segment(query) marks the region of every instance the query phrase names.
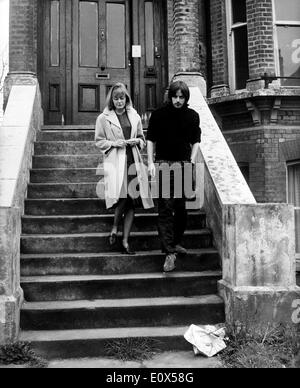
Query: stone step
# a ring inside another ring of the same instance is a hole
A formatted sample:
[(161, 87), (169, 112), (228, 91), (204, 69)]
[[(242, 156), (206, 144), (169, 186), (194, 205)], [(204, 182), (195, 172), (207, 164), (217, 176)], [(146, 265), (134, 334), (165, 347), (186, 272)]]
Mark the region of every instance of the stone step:
[(36, 142), (34, 146), (34, 154), (37, 155), (85, 155), (90, 154), (90, 155), (94, 154), (99, 155), (101, 151), (96, 146), (94, 141), (59, 141), (51, 142)]
[(170, 326), (166, 327), (144, 327), (104, 329), (84, 330), (39, 331), (21, 331), (20, 337), (20, 341), (29, 342), (37, 355), (49, 360), (60, 359), (107, 357), (106, 346), (115, 341), (119, 341), (133, 339), (145, 339), (152, 343), (158, 351), (191, 351), (191, 345), (184, 339), (184, 335), (189, 326), (178, 327), (180, 326)]
[(37, 133), (37, 141), (52, 141), (50, 142), (58, 141), (95, 141), (95, 126), (87, 126), (86, 129), (76, 128), (72, 127), (60, 128), (53, 128), (51, 131), (51, 128), (43, 129)]
[(95, 301), (86, 300), (67, 302), (45, 302), (25, 303), (22, 308), (21, 313), (21, 329), (30, 331), (41, 330), (73, 330), (88, 329), (138, 327), (142, 326), (151, 327), (163, 326), (188, 325), (192, 322), (197, 322), (204, 325), (224, 321), (224, 304), (222, 299), (216, 295), (204, 295), (206, 296), (176, 297), (136, 299), (95, 300)]
[(103, 162), (103, 156), (99, 152), (98, 154), (84, 155), (57, 155), (37, 156), (33, 156), (33, 169), (38, 169), (59, 168), (68, 168), (72, 169), (81, 168), (98, 168), (99, 164)]
[(103, 168), (97, 168), (73, 169), (61, 169), (35, 169), (30, 171), (30, 182), (33, 183), (93, 183), (97, 183), (103, 179)]
[[(33, 156), (33, 169), (55, 169), (59, 168), (74, 169), (91, 168), (95, 168), (102, 167), (103, 160), (103, 156), (99, 151), (98, 154), (84, 155), (37, 155)], [(142, 151), (142, 158), (145, 165), (147, 165), (148, 158), (147, 157), (146, 151)]]
[[(114, 216), (112, 215), (97, 215), (93, 216), (52, 216), (48, 217), (42, 216), (26, 216), (22, 217), (22, 235), (33, 234), (67, 234), (90, 233), (101, 233), (110, 232), (113, 224)], [(152, 231), (157, 229), (157, 219), (158, 215), (153, 213), (154, 214), (137, 214), (135, 217), (134, 223), (132, 231)], [(196, 212), (194, 213), (189, 213), (187, 229), (200, 229), (206, 227), (206, 217), (204, 212)]]
[(30, 199), (68, 199), (78, 198), (79, 199), (97, 199), (97, 183), (93, 183), (53, 183), (29, 184), (28, 187), (27, 197)]
[[(151, 251), (147, 252), (139, 252), (134, 256), (123, 255), (112, 253), (86, 254), (49, 254), (21, 255), (21, 276), (44, 276), (91, 275), (110, 275), (161, 272), (162, 270), (165, 258), (165, 254), (160, 251)], [(178, 271), (191, 272), (208, 270), (212, 271), (220, 269), (220, 258), (218, 252), (213, 248), (208, 249), (194, 250), (189, 249), (186, 256), (178, 256), (176, 263), (176, 267)]]
[[(121, 246), (120, 241), (113, 249), (108, 243), (109, 233), (96, 233), (94, 234), (73, 234), (43, 235), (39, 234), (33, 235), (23, 235), (21, 238), (21, 253), (27, 254), (74, 253), (88, 253), (121, 252)], [(139, 232), (131, 233), (131, 247), (137, 251), (144, 251), (159, 250), (161, 247), (157, 231), (153, 232)], [(207, 229), (187, 231), (184, 237), (184, 245), (190, 249), (212, 248), (212, 237), (211, 232)]]
[[(110, 209), (106, 209), (105, 201), (101, 199), (34, 199), (25, 200), (25, 214), (28, 215), (46, 216), (63, 215), (85, 215), (106, 214), (110, 214), (114, 211)], [(147, 210), (143, 209), (137, 209), (137, 212), (142, 213), (151, 213), (155, 212), (155, 208)]]
[(121, 275), (75, 276), (61, 276), (27, 277), (21, 278), (21, 286), (24, 292), (26, 302), (76, 301), (85, 300), (110, 299), (148, 298), (169, 297), (187, 297), (195, 295), (202, 295), (217, 294), (217, 283), (221, 278), (221, 271), (205, 271), (203, 272), (175, 272), (167, 274), (161, 273), (129, 274)]
[(65, 131), (88, 131), (88, 130), (92, 131), (95, 129), (95, 125), (93, 124), (84, 125), (82, 124), (62, 125), (48, 124), (50, 125), (42, 125), (41, 130), (42, 132), (46, 131), (53, 132), (58, 131), (56, 132)]
[(59, 130), (43, 130), (38, 132), (37, 135), (37, 141), (47, 142), (48, 141), (52, 141), (50, 142), (57, 141), (94, 141), (95, 137), (95, 130), (93, 129), (87, 129), (83, 130), (77, 129), (78, 130), (70, 129), (61, 129)]

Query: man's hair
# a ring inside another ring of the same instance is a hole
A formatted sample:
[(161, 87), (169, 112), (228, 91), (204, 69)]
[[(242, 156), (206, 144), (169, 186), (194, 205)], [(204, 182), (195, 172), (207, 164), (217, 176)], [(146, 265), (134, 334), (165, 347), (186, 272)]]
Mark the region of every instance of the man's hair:
[(187, 105), (190, 98), (190, 92), (189, 88), (185, 82), (181, 81), (176, 81), (172, 83), (171, 82), (168, 93), (168, 102), (171, 103), (172, 103), (172, 99), (174, 96), (175, 98), (178, 91), (181, 91), (185, 99), (185, 102)]
[(132, 101), (128, 91), (127, 90), (126, 86), (122, 83), (116, 83), (110, 90), (107, 96), (106, 105), (106, 107), (110, 110), (114, 110), (115, 108), (113, 101), (114, 92), (117, 91), (122, 95), (124, 95), (126, 98), (126, 108), (131, 107), (132, 107)]

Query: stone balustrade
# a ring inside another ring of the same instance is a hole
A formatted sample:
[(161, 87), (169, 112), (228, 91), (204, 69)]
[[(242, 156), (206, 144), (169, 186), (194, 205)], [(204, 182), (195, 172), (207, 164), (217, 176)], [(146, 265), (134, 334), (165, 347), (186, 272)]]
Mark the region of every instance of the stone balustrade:
[(31, 165), (35, 136), (41, 125), (42, 115), (39, 88), (37, 83), (30, 85), (12, 85), (2, 125), (0, 129), (0, 344), (11, 342), (18, 338), (20, 309), (23, 299), (23, 293), (20, 286), (20, 252), (21, 220)]

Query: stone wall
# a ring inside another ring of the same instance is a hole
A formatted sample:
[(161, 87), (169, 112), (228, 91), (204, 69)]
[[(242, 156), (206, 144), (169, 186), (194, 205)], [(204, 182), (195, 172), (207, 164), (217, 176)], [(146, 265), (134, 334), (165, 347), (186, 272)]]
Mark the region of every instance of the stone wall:
[(21, 219), (23, 213), (24, 201), (29, 180), (29, 173), (31, 166), (33, 148), (36, 132), (41, 126), (42, 116), (39, 90), (37, 85), (16, 85), (12, 87), (2, 126), (0, 130), (0, 344), (14, 341), (18, 338), (20, 309), (22, 303), (23, 295), (20, 285), (20, 253)]

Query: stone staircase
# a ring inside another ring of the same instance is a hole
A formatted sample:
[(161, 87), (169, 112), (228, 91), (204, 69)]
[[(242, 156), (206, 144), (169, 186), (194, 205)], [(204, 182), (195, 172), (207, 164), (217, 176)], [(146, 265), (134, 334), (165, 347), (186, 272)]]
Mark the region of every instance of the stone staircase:
[(105, 355), (105, 343), (110, 340), (131, 337), (141, 337), (159, 340), (161, 350), (192, 349), (182, 336), (190, 324), (216, 324), (224, 321), (224, 303), (217, 294), (217, 283), (221, 276), (219, 255), (212, 243), (212, 233), (206, 227), (205, 213), (198, 211), (191, 211), (184, 243), (190, 249), (187, 257), (178, 259), (178, 271), (167, 275), (162, 273), (164, 256), (160, 251), (160, 244), (156, 229), (156, 211), (138, 210), (132, 235), (132, 247), (139, 253), (135, 256), (121, 255), (118, 250), (112, 251), (107, 242), (113, 219), (112, 212), (106, 210), (104, 201), (96, 197), (96, 185), (100, 179), (95, 172), (102, 158), (94, 144), (94, 132), (91, 127), (73, 127), (46, 127), (38, 134), (22, 226), (21, 251), (21, 285), (24, 291), (25, 301), (21, 313), (21, 340), (31, 342), (38, 353), (48, 358), (95, 357)]

